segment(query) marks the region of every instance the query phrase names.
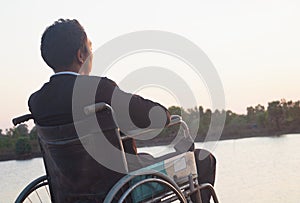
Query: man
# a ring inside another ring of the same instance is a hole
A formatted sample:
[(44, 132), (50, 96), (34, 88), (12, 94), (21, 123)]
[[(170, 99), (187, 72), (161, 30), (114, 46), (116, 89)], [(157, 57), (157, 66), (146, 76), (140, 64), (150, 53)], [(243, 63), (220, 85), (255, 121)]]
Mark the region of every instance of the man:
[[(170, 122), (170, 115), (166, 108), (159, 104), (136, 95), (129, 94), (123, 91), (111, 80), (107, 78), (86, 75), (91, 71), (92, 65), (92, 50), (91, 43), (82, 27), (77, 20), (68, 20), (60, 19), (46, 29), (42, 36), (41, 45), (41, 53), (42, 57), (49, 67), (51, 67), (55, 73), (43, 87), (32, 95), (29, 100), (29, 108), (37, 124), (41, 126), (54, 126), (66, 124), (74, 122), (84, 118), (83, 107), (96, 102), (104, 102), (113, 106), (121, 131), (125, 132), (137, 128), (145, 128), (151, 125), (151, 127), (162, 128)], [(215, 159), (210, 153), (205, 160), (196, 160), (199, 176), (199, 183), (205, 182), (214, 183), (215, 167)], [(73, 91), (76, 81), (81, 81), (85, 84), (86, 90), (81, 92), (83, 93), (75, 96), (80, 101), (74, 102), (74, 97)], [(151, 122), (149, 118), (149, 111), (155, 107), (159, 109), (159, 122)], [(124, 144), (126, 152), (136, 154), (136, 149), (133, 138)], [(93, 101), (89, 100), (85, 95), (91, 89), (95, 89), (96, 93)], [(202, 193), (203, 202), (209, 202), (210, 195)], [(127, 109), (132, 123), (128, 123), (126, 119), (126, 115)], [(117, 95), (117, 101), (112, 101), (113, 95)], [(123, 105), (125, 100), (129, 101), (129, 105)], [(199, 154), (197, 150), (196, 156)], [(74, 117), (74, 110), (76, 115)]]

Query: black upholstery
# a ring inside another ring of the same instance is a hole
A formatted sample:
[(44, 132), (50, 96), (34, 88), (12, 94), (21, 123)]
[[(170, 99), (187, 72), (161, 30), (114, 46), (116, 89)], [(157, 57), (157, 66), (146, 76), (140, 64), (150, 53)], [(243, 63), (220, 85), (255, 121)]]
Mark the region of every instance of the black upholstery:
[[(37, 129), (46, 169), (47, 174), (49, 179), (52, 202), (82, 202), (87, 202), (88, 199), (92, 202), (102, 202), (106, 194), (113, 185), (124, 175), (121, 173), (113, 171), (98, 163), (86, 150), (81, 142), (90, 143), (97, 148), (97, 142), (104, 138), (98, 139), (101, 135), (99, 125), (107, 140), (118, 149), (118, 155), (98, 154), (106, 157), (108, 161), (116, 165), (126, 171), (126, 167), (123, 162), (123, 145), (119, 138), (120, 134), (117, 126), (113, 120), (109, 110), (103, 110), (78, 122), (65, 125), (45, 127), (37, 125)], [(99, 153), (107, 152), (105, 147), (95, 151)], [(95, 122), (95, 114), (99, 123)]]

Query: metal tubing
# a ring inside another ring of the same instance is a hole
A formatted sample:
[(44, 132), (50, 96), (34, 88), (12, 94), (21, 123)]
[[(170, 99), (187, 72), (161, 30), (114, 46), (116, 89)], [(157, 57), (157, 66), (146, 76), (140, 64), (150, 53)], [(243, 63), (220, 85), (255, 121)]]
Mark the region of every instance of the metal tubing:
[(218, 199), (213, 186), (211, 184), (207, 183), (204, 183), (202, 184), (198, 186), (197, 185), (197, 190), (201, 191), (199, 190), (203, 189), (208, 188), (210, 191), (214, 201), (214, 203), (219, 203)]
[(186, 203), (186, 199), (185, 198), (181, 191), (176, 189), (173, 185), (166, 181), (161, 179), (155, 178), (150, 178), (139, 181), (127, 189), (125, 193), (123, 194), (118, 202), (118, 203), (122, 203), (126, 198), (134, 189), (143, 184), (150, 182), (157, 182), (163, 184), (167, 186), (174, 192), (181, 202)]
[(151, 175), (159, 177), (159, 178), (168, 182), (173, 185), (176, 189), (180, 191), (180, 189), (176, 183), (169, 177), (164, 174), (161, 173), (154, 170), (148, 170), (140, 169), (140, 170), (133, 172), (125, 176), (116, 183), (111, 189), (107, 195), (104, 201), (104, 203), (110, 203), (116, 195), (121, 189), (124, 186), (130, 181), (134, 178), (141, 175)]

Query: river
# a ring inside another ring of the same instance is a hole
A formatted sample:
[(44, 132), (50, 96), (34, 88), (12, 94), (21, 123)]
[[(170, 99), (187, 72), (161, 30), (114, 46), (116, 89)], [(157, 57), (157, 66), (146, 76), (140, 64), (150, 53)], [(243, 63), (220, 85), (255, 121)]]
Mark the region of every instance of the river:
[[(295, 134), (276, 137), (254, 138), (220, 141), (217, 145), (213, 152), (217, 159), (217, 172), (215, 188), (220, 202), (225, 203), (267, 203), (265, 202), (280, 203), (284, 202), (291, 203), (296, 203), (300, 202), (300, 134)], [(43, 163), (41, 157), (36, 159), (21, 161), (10, 161), (0, 162), (0, 203), (6, 203), (13, 202), (20, 191), (28, 182), (44, 173)], [(153, 147), (149, 148), (143, 148), (138, 151), (155, 152), (169, 150), (167, 147)], [(196, 147), (202, 147), (203, 143), (196, 143)]]

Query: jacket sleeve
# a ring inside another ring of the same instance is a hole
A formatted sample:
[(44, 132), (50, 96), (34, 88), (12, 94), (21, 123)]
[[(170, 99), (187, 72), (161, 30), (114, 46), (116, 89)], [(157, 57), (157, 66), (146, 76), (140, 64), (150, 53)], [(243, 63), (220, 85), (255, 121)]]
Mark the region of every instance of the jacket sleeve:
[(122, 131), (125, 132), (129, 130), (133, 130), (139, 128), (164, 128), (170, 121), (170, 114), (166, 108), (160, 104), (144, 98), (138, 95), (128, 93), (121, 90), (114, 81), (106, 78), (103, 78), (98, 89), (101, 89), (97, 94), (104, 96), (105, 102), (111, 105), (115, 112), (117, 121)]

